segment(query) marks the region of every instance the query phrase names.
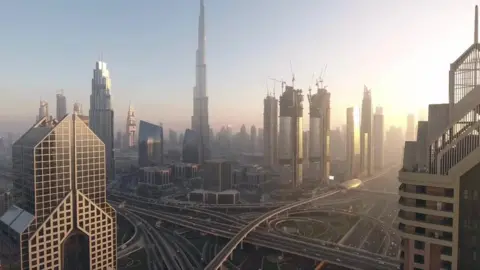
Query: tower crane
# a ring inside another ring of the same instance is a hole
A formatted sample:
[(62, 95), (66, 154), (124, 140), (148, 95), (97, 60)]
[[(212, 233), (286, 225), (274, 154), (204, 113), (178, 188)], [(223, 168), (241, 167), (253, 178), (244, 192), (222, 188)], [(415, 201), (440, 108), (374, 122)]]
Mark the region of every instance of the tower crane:
[(282, 93), (283, 93), (286, 83), (284, 80), (280, 80), (272, 78), (269, 79), (275, 82), (281, 83)]
[(321, 73), (319, 77), (316, 81), (316, 85), (318, 90), (322, 89), (326, 89), (328, 86), (324, 86), (323, 83), (324, 82), (323, 78), (325, 74), (327, 69), (327, 65), (325, 65), (325, 66)]

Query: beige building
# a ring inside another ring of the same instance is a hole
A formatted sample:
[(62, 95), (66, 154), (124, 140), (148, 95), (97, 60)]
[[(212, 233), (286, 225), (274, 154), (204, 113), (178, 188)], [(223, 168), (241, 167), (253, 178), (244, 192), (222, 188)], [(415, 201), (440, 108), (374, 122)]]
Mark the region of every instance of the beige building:
[(400, 188), (399, 211), (398, 217), (400, 234), (402, 238), (401, 255), (404, 270), (427, 269), (431, 270), (446, 269), (480, 269), (480, 203), (479, 199), (480, 185), (480, 124), (479, 120), (480, 104), (480, 56), (480, 45), (478, 41), (478, 8), (475, 7), (475, 34), (474, 42), (456, 61), (451, 64), (449, 76), (449, 103), (430, 105), (428, 122), (420, 121), (416, 141), (407, 141), (405, 145), (403, 169), (399, 173)]
[(37, 270), (50, 269), (117, 269), (116, 250), (116, 212), (106, 201), (105, 145), (101, 141), (77, 115), (68, 115), (58, 123), (49, 121), (45, 118), (41, 119), (20, 138), (13, 146), (13, 167), (16, 177), (13, 190), (16, 201), (0, 219), (3, 231), (8, 233), (11, 239), (17, 240), (20, 255), (21, 269)]

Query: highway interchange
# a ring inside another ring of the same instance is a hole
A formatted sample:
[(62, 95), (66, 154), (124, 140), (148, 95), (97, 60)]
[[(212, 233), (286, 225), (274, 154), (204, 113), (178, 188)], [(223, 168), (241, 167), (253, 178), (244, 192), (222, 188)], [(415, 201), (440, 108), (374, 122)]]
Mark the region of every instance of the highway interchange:
[[(396, 170), (391, 171), (375, 180), (365, 183), (366, 189), (380, 191), (374, 196), (362, 191), (322, 190), (318, 196), (293, 202), (244, 203), (239, 205), (208, 205), (194, 204), (176, 199), (176, 195), (155, 199), (140, 198), (129, 193), (109, 190), (109, 201), (117, 210), (119, 215), (125, 216), (135, 227), (135, 235), (119, 247), (119, 257), (126, 258), (141, 251), (146, 254), (146, 264), (136, 269), (217, 269), (223, 264), (229, 269), (245, 269), (234, 263), (231, 255), (236, 256), (246, 243), (270, 252), (281, 252), (282, 257), (292, 256), (309, 259), (314, 264), (321, 262), (327, 263), (322, 269), (399, 269), (398, 252), (399, 239), (393, 228), (395, 222), (397, 196), (386, 193), (396, 193), (396, 185), (390, 182), (396, 182)], [(309, 237), (304, 231), (288, 232), (270, 225), (279, 221), (293, 223), (315, 223), (327, 219), (324, 215), (333, 215), (332, 219), (343, 219), (347, 216), (355, 217), (351, 224), (346, 224), (348, 230), (340, 233), (324, 232), (318, 234), (326, 237)], [(183, 227), (185, 231), (200, 236), (202, 245), (195, 245), (188, 236), (177, 233)], [(268, 256), (262, 256), (252, 264), (246, 259), (240, 264), (263, 266)], [(122, 266), (118, 269), (135, 269), (131, 267), (139, 264), (138, 260)], [(385, 185), (372, 184), (382, 182), (389, 183)], [(363, 206), (357, 210), (358, 202)]]

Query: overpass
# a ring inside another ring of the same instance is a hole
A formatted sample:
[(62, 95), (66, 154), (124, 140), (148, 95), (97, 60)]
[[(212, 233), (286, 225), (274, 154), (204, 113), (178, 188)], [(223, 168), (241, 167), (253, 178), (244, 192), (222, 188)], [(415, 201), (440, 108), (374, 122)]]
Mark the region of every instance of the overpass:
[[(399, 264), (398, 260), (393, 258), (371, 253), (366, 251), (344, 246), (339, 246), (334, 243), (318, 240), (312, 240), (308, 242), (261, 230), (263, 231), (255, 231), (247, 235), (244, 241), (258, 246), (269, 248), (319, 261), (327, 261), (333, 264), (340, 265), (352, 269), (373, 269), (384, 270), (396, 269)], [(160, 213), (133, 206), (125, 206), (129, 211), (133, 211), (138, 215), (143, 215), (156, 218), (174, 224), (204, 233), (226, 238), (232, 238), (242, 229), (241, 225), (222, 224), (218, 222), (214, 222), (203, 219), (193, 218), (186, 218), (182, 215), (167, 213)], [(341, 259), (341, 262), (337, 261), (337, 257)], [(353, 264), (356, 268), (351, 268)]]
[[(251, 222), (245, 227), (233, 238), (228, 242), (210, 263), (206, 266), (205, 270), (216, 270), (220, 268), (231, 253), (236, 247), (239, 244), (246, 238), (246, 236), (262, 223), (266, 221), (270, 218), (274, 216), (282, 213), (289, 210), (315, 201), (335, 194), (341, 191), (339, 190), (334, 190), (329, 192), (304, 200), (292, 203), (266, 213), (258, 218)], [(378, 175), (371, 177), (362, 181), (367, 182), (380, 177), (387, 174), (391, 169), (391, 167)]]

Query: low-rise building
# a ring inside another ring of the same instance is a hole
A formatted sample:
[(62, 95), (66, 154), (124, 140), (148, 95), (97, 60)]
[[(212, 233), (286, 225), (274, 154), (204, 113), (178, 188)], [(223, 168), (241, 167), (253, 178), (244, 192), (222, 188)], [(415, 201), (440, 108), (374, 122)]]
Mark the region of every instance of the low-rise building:
[(170, 187), (172, 185), (171, 180), (171, 169), (166, 167), (159, 167), (155, 166), (153, 167), (146, 167), (140, 168), (139, 173), (139, 178), (138, 180), (139, 184), (157, 187), (162, 189)]

